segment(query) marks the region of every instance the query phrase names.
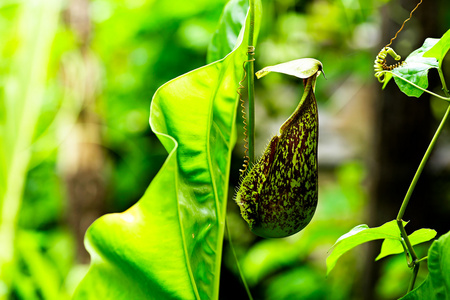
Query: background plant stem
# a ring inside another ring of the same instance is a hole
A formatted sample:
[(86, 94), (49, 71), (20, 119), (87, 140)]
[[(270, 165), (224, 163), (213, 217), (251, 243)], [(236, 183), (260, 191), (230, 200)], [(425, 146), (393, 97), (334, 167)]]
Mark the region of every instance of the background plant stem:
[(428, 147), (417, 170), (415, 175), (406, 194), (397, 217), (397, 220), (401, 220), (405, 212), (405, 211), (418, 180), (429, 157), (440, 134), (445, 123), (446, 122), (450, 112), (450, 105), (447, 110)]
[(0, 255), (0, 279), (9, 282), (11, 271), (7, 271), (8, 266), (14, 259), (15, 243), (17, 231), (17, 226), (29, 164), (33, 155), (31, 146), (39, 117), (39, 113), (44, 102), (45, 92), (45, 82), (47, 75), (47, 65), (50, 58), (50, 50), (58, 22), (59, 16), (60, 1), (43, 1), (39, 4), (24, 2), (21, 7), (22, 11), (19, 21), (22, 29), (18, 33), (18, 44), (17, 55), (12, 63), (10, 79), (4, 81), (16, 83), (19, 88), (12, 88), (8, 85), (4, 90), (4, 102), (6, 123), (0, 141), (4, 143), (3, 148), (0, 152), (0, 159), (5, 161), (3, 173), (7, 175), (2, 184), (6, 184), (4, 189), (0, 189), (0, 215), (0, 244), (2, 248)]
[[(248, 85), (248, 129), (249, 135), (248, 139), (249, 147), (249, 164), (250, 168), (253, 164), (255, 159), (254, 141), (255, 131), (255, 117), (254, 94), (254, 59), (253, 61), (254, 51), (248, 51), (248, 56), (247, 58), (249, 62), (247, 63)], [(254, 46), (254, 40), (255, 8), (255, 4), (254, 0), (249, 0), (249, 14), (250, 22), (248, 42), (249, 49)]]
[(237, 266), (240, 277), (248, 296), (249, 300), (253, 300), (253, 298), (250, 291), (244, 275), (240, 266), (240, 264), (235, 250), (232, 241), (230, 230), (228, 224), (228, 220), (226, 220), (225, 225), (228, 237), (228, 241), (232, 252), (236, 262), (236, 266)]

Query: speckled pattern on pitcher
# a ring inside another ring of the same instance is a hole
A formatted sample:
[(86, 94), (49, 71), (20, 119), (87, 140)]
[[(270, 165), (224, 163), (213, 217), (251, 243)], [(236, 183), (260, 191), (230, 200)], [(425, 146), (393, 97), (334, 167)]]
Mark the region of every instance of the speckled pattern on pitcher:
[(235, 199), (240, 208), (242, 216), (247, 222), (254, 233), (260, 236), (271, 238), (289, 236), (302, 230), (311, 220), (316, 210), (318, 198), (318, 164), (317, 159), (318, 137), (318, 117), (317, 104), (314, 93), (316, 74), (304, 80), (305, 89), (299, 104), (294, 112), (286, 122), (281, 126), (279, 134), (273, 137), (263, 155), (244, 178)]

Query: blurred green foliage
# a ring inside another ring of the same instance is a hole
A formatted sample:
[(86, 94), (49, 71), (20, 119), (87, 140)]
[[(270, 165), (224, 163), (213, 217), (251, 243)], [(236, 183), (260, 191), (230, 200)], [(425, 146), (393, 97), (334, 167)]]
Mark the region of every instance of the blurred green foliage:
[[(99, 62), (100, 69), (95, 106), (101, 127), (101, 145), (106, 151), (107, 211), (124, 211), (139, 199), (162, 164), (167, 154), (151, 132), (148, 125), (150, 99), (158, 87), (166, 81), (205, 64), (207, 47), (226, 0), (212, 1), (93, 0), (88, 2), (92, 25), (88, 48)], [(78, 96), (64, 84), (64, 62), (70, 61), (74, 72), (84, 73), (79, 62), (81, 38), (68, 24), (65, 15), (71, 1), (54, 2), (53, 13), (60, 16), (56, 30), (46, 53), (37, 53), (50, 60), (43, 68), (42, 99), (38, 104), (38, 120), (18, 134), (31, 134), (29, 162), (25, 165), (24, 184), (20, 189), (19, 209), (14, 229), (14, 259), (0, 262), (0, 299), (68, 299), (86, 270), (75, 259), (75, 238), (67, 221), (68, 207), (67, 185), (60, 171), (61, 146), (70, 129), (58, 127), (60, 119), (75, 121), (81, 108), (73, 99)], [(327, 144), (319, 145), (320, 178), (319, 206), (312, 222), (306, 230), (292, 237), (278, 240), (260, 240), (251, 235), (238, 215), (237, 206), (229, 199), (229, 223), (244, 272), (257, 299), (354, 299), (357, 280), (362, 274), (364, 247), (346, 254), (327, 279), (325, 257), (336, 238), (364, 220), (370, 212), (367, 206), (367, 161), (364, 155), (367, 146), (366, 127), (362, 124), (347, 136), (355, 150), (349, 155), (342, 148)], [(330, 118), (341, 112), (360, 90), (371, 91), (373, 61), (380, 43), (387, 42), (390, 37), (381, 36), (381, 10), (387, 2), (401, 21), (408, 15), (397, 4), (384, 0), (285, 0), (267, 1), (263, 2), (264, 13), (262, 28), (256, 53), (256, 69), (303, 57), (315, 57), (323, 63), (328, 80), (319, 80), (316, 90), (325, 142)], [(31, 72), (30, 64), (23, 58), (36, 56), (37, 47), (24, 47), (26, 37), (19, 34), (24, 26), (30, 31), (34, 28), (24, 15), (24, 11), (33, 10), (31, 20), (38, 17), (34, 10), (39, 1), (6, 0), (0, 2), (0, 146), (2, 155), (0, 161), (0, 194), (3, 198), (6, 189), (8, 160), (6, 135), (16, 134), (6, 131), (7, 107), (15, 99), (7, 99), (12, 87), (26, 92), (27, 82), (20, 79)], [(257, 153), (262, 150), (270, 137), (295, 108), (301, 87), (299, 81), (275, 74), (257, 83)], [(376, 284), (377, 299), (392, 299), (404, 294), (409, 278), (409, 270), (405, 268), (403, 256), (382, 259), (383, 275)], [(229, 191), (237, 185), (243, 146), (237, 143)], [(223, 268), (236, 274), (236, 268), (229, 251), (225, 251)], [(235, 278), (221, 283), (221, 291), (225, 300), (227, 291), (236, 291), (230, 285), (240, 283)], [(420, 26), (412, 20), (404, 36), (411, 37)], [(2, 216), (10, 214), (1, 199)], [(408, 38), (398, 44), (406, 49)], [(38, 36), (37, 41), (45, 41), (44, 36)], [(440, 104), (435, 104), (436, 111), (441, 111)], [(20, 82), (19, 86), (11, 86), (11, 82)], [(443, 12), (438, 16), (447, 21)], [(421, 272), (418, 283), (425, 277)], [(333, 150), (331, 155), (326, 151), (329, 147)], [(7, 245), (0, 245), (0, 252)]]
[(166, 156), (166, 152), (152, 134), (148, 125), (149, 101), (158, 87), (173, 78), (205, 64), (207, 46), (215, 28), (225, 1), (215, 1), (211, 3), (201, 0), (186, 5), (181, 1), (170, 2), (166, 1), (112, 1), (98, 0), (91, 3), (94, 37), (91, 49), (101, 58), (103, 67), (103, 84), (101, 100), (98, 109), (102, 114), (104, 125), (104, 145), (110, 152), (113, 163), (111, 173), (111, 209), (117, 211), (124, 210), (140, 198), (151, 180), (161, 166)]

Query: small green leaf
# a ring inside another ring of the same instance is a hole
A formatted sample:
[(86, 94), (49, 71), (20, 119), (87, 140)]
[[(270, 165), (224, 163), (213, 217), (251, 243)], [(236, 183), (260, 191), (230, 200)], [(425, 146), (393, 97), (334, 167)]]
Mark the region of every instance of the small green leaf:
[(428, 252), (428, 266), (429, 274), (422, 284), (402, 298), (400, 300), (416, 300), (425, 299), (429, 300), (446, 299), (450, 299), (450, 231), (433, 242)]
[[(349, 233), (345, 234), (339, 238), (333, 246), (333, 251), (328, 257), (326, 262), (327, 266), (327, 275), (333, 269), (336, 264), (337, 260), (345, 253), (355, 247), (361, 244), (371, 241), (379, 239), (389, 239), (400, 240), (399, 230), (397, 224), (396, 220), (394, 220), (384, 224), (380, 227), (370, 228), (366, 225), (359, 225), (352, 229)], [(405, 226), (408, 223), (404, 222)]]
[[(380, 259), (393, 254), (398, 254), (404, 252), (404, 250), (400, 240), (387, 239), (383, 241), (380, 253), (375, 260), (377, 261)], [(420, 229), (415, 231), (410, 235), (408, 236), (410, 241), (413, 246), (421, 243), (426, 242), (432, 239), (436, 236), (437, 232), (431, 229)]]
[(256, 73), (256, 77), (259, 79), (264, 76), (271, 72), (276, 72), (291, 75), (300, 78), (304, 79), (308, 78), (312, 76), (318, 72), (324, 70), (321, 62), (315, 59), (309, 58), (303, 58), (271, 66), (266, 67)]
[[(424, 53), (433, 47), (438, 41), (438, 39), (427, 38), (421, 47), (413, 52), (407, 57), (403, 66), (393, 69), (391, 72), (425, 89), (428, 87), (428, 78), (427, 78), (429, 69), (439, 67), (438, 62), (436, 58), (428, 57), (423, 57)], [(423, 91), (413, 86), (399, 78), (395, 77), (394, 79), (400, 90), (410, 97), (420, 97), (423, 93)]]
[(442, 62), (446, 54), (450, 48), (450, 30), (448, 30), (439, 40), (433, 47), (423, 54), (423, 57), (432, 57), (436, 58), (439, 62), (439, 68), (441, 68)]

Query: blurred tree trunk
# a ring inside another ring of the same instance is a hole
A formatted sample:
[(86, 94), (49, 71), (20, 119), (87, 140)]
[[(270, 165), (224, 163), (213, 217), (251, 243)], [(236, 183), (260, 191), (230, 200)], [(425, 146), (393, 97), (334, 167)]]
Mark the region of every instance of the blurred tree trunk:
[(66, 139), (66, 143), (61, 148), (61, 167), (66, 183), (69, 201), (68, 210), (68, 220), (76, 236), (77, 248), (77, 260), (86, 264), (89, 260), (89, 256), (83, 245), (84, 234), (91, 223), (105, 212), (105, 182), (104, 178), (105, 154), (101, 146), (101, 130), (99, 118), (95, 112), (95, 108), (99, 93), (99, 68), (98, 61), (89, 49), (91, 33), (91, 25), (88, 0), (71, 0), (65, 14), (66, 22), (75, 34), (78, 42), (78, 49), (67, 55), (62, 65), (64, 85), (72, 97), (72, 101), (78, 101), (82, 109), (75, 123), (65, 125), (73, 127)]
[[(379, 226), (388, 221), (395, 219), (407, 190), (432, 137), (430, 103), (430, 98), (427, 93), (418, 98), (410, 98), (401, 92), (392, 80), (375, 101), (374, 111), (375, 117), (372, 161), (370, 167), (371, 179), (369, 217), (369, 226)], [(439, 35), (438, 20), (433, 14), (435, 10), (432, 1), (424, 1), (414, 14), (412, 20), (406, 24), (405, 28), (391, 46), (405, 59), (407, 54), (421, 46), (426, 37), (435, 37)], [(359, 295), (361, 299), (377, 299), (375, 288), (379, 276), (382, 263), (373, 261), (379, 252), (381, 243), (370, 245), (364, 268), (364, 276)], [(404, 12), (399, 14), (400, 5), (406, 10), (410, 10), (417, 4), (404, 0), (384, 6), (382, 13), (383, 18), (382, 43), (379, 48), (384, 47), (400, 28), (403, 17), (407, 17)], [(427, 224), (420, 224), (423, 206), (420, 202), (427, 198), (429, 183), (429, 176), (426, 168), (414, 192), (404, 218), (412, 221), (406, 230), (409, 234), (415, 229)], [(430, 82), (431, 88), (434, 83)]]

